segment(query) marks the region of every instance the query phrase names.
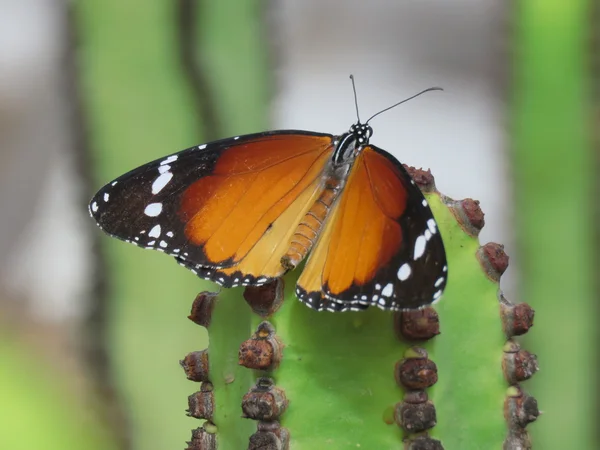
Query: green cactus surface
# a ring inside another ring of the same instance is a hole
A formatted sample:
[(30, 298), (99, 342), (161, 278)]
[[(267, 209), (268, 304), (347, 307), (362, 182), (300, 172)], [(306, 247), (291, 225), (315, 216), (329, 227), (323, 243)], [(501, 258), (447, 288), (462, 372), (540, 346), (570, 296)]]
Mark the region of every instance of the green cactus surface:
[[(209, 377), (214, 385), (215, 407), (214, 422), (217, 428), (218, 449), (246, 448), (249, 435), (256, 430), (256, 421), (241, 417), (241, 399), (260, 376), (269, 375), (284, 392), (290, 404), (280, 419), (281, 425), (290, 432), (290, 449), (402, 448), (403, 439), (409, 437), (393, 420), (394, 406), (403, 399), (404, 391), (394, 380), (394, 367), (414, 343), (399, 339), (394, 330), (394, 314), (371, 308), (363, 312), (330, 313), (311, 310), (295, 298), (295, 282), (301, 270), (286, 275), (283, 305), (268, 319), (283, 347), (279, 366), (269, 371), (255, 371), (236, 365), (240, 343), (249, 338), (264, 319), (253, 313), (243, 297), (243, 288), (225, 290), (219, 295), (209, 328)], [(507, 339), (502, 330), (498, 298), (498, 284), (487, 277), (476, 256), (479, 246), (478, 239), (465, 234), (439, 193), (427, 195), (446, 245), (449, 269), (449, 282), (446, 292), (437, 306), (442, 334), (426, 343), (419, 343), (437, 365), (439, 380), (428, 392), (436, 408), (438, 424), (431, 433), (447, 450), (484, 449), (501, 448), (508, 431), (502, 412), (507, 385), (502, 373), (502, 348)]]

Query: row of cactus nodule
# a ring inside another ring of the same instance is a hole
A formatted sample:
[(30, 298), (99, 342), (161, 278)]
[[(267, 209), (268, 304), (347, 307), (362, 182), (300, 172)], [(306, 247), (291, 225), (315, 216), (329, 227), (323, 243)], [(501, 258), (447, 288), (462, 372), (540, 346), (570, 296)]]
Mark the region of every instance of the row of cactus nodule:
[(189, 450), (228, 449), (342, 449), (346, 448), (432, 450), (506, 449), (512, 450), (533, 448), (525, 426), (538, 417), (537, 403), (520, 385), (538, 370), (536, 356), (520, 348), (515, 337), (528, 331), (533, 322), (533, 311), (526, 303), (514, 304), (505, 298), (499, 288), (500, 277), (509, 264), (502, 246), (492, 243), (480, 246), (477, 235), (485, 223), (478, 202), (472, 200), (454, 201), (437, 192), (430, 172), (408, 168), (416, 183), (421, 187), (434, 213), (445, 243), (449, 268), (449, 283), (441, 303), (420, 310), (391, 313), (372, 308), (362, 312), (333, 313), (312, 311), (295, 299), (294, 290), (297, 274), (292, 273), (267, 286), (230, 289), (217, 294), (202, 292), (193, 303), (190, 319), (209, 330), (209, 349), (188, 354), (181, 363), (189, 380), (201, 383), (199, 391), (189, 396), (189, 415), (206, 422), (192, 432)]

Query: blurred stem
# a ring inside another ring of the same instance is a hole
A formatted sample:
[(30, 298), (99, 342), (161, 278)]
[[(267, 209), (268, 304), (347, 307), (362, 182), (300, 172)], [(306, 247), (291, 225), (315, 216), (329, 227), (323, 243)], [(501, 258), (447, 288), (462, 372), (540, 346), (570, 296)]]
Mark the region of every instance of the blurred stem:
[[(86, 372), (98, 401), (97, 413), (110, 428), (121, 449), (129, 449), (130, 445), (127, 427), (127, 418), (122, 406), (120, 397), (115, 387), (115, 381), (110, 368), (107, 344), (107, 315), (106, 304), (107, 290), (105, 274), (106, 262), (101, 249), (100, 234), (90, 233), (90, 250), (93, 260), (93, 269), (95, 276), (91, 283), (88, 314), (81, 325), (83, 355)], [(72, 143), (73, 159), (76, 165), (77, 174), (83, 181), (85, 188), (79, 190), (78, 204), (83, 213), (86, 209), (90, 194), (93, 190), (93, 171), (90, 162), (90, 137), (88, 131), (87, 112), (83, 104), (81, 83), (77, 58), (79, 39), (79, 31), (73, 4), (66, 2), (62, 5), (65, 14), (64, 53), (63, 57), (64, 89), (67, 94), (69, 127)]]
[(216, 108), (216, 101), (210, 86), (205, 65), (205, 59), (199, 49), (201, 45), (198, 30), (197, 14), (202, 14), (202, 3), (197, 0), (177, 0), (178, 17), (179, 47), (181, 61), (191, 89), (194, 95), (194, 102), (198, 117), (198, 125), (201, 129), (204, 140), (209, 141), (223, 137)]
[(513, 88), (511, 102), (511, 134), (514, 164), (518, 235), (522, 264), (522, 298), (538, 310), (536, 326), (527, 336), (527, 348), (538, 353), (542, 371), (528, 387), (548, 414), (530, 427), (535, 448), (597, 448), (592, 442), (594, 426), (593, 410), (596, 394), (594, 350), (595, 340), (596, 303), (593, 297), (592, 210), (595, 200), (592, 195), (593, 171), (590, 125), (591, 121), (589, 65), (586, 60), (589, 35), (589, 2), (581, 0), (558, 2), (534, 0), (515, 3), (516, 32), (514, 54)]
[(0, 397), (1, 401), (0, 414), (0, 449), (15, 450), (43, 449), (48, 450), (81, 449), (92, 450), (116, 450), (122, 448), (114, 438), (114, 434), (105, 428), (105, 424), (98, 421), (97, 410), (99, 406), (87, 396), (77, 398), (73, 388), (74, 379), (66, 377), (63, 370), (56, 370), (55, 364), (48, 364), (44, 356), (37, 356), (40, 352), (39, 346), (30, 346), (26, 342), (14, 339), (5, 329), (0, 332)]
[[(82, 89), (89, 125), (92, 151), (91, 160), (97, 187), (145, 162), (224, 134), (239, 134), (265, 130), (268, 104), (267, 57), (262, 38), (261, 9), (258, 0), (227, 0), (203, 3), (202, 11), (196, 9), (190, 17), (196, 24), (186, 31), (179, 30), (181, 17), (176, 2), (160, 2), (105, 0), (75, 2), (76, 16), (81, 37), (80, 60)], [(187, 381), (177, 362), (186, 353), (206, 347), (208, 341), (186, 317), (192, 301), (199, 290), (216, 290), (213, 284), (201, 281), (159, 252), (146, 252), (104, 236), (102, 241), (107, 260), (108, 295), (106, 300), (107, 336), (111, 370), (130, 418), (130, 431), (135, 449), (164, 449), (182, 447), (190, 437), (190, 430), (198, 426), (197, 421), (185, 417), (186, 398), (198, 387)], [(184, 51), (187, 56), (205, 64), (194, 68), (196, 76), (202, 70), (203, 87), (190, 84), (196, 78), (185, 75), (179, 57), (183, 51), (180, 47), (184, 35), (199, 42)], [(214, 131), (214, 125), (204, 122), (209, 117), (223, 117), (220, 129)], [(210, 101), (201, 111), (210, 111), (206, 117), (198, 119), (199, 101)], [(212, 100), (200, 99), (197, 92), (210, 92)]]

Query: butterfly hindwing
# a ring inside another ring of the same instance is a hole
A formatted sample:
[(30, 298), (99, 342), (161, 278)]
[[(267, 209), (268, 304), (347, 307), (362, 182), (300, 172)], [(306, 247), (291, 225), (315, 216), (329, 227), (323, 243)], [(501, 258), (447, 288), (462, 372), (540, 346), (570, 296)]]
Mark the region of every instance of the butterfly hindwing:
[[(90, 203), (90, 212), (101, 228), (110, 235), (145, 248), (159, 250), (176, 257), (178, 261), (202, 277), (211, 279), (223, 285), (231, 285), (236, 278), (251, 277), (253, 282), (282, 274), (277, 267), (286, 243), (285, 237), (294, 230), (293, 221), (309, 207), (315, 186), (332, 150), (330, 135), (295, 131), (277, 131), (237, 137), (194, 147), (139, 167), (108, 184), (97, 193)], [(252, 251), (257, 245), (261, 251)]]
[[(368, 144), (356, 159), (343, 192), (331, 215), (298, 283), (297, 293), (302, 301), (313, 308), (338, 311), (363, 309), (373, 305), (385, 309), (396, 310), (418, 308), (431, 303), (440, 297), (447, 281), (447, 265), (443, 243), (430, 209), (423, 195), (401, 164), (393, 156), (378, 148)], [(319, 273), (321, 277), (320, 282), (315, 281)]]

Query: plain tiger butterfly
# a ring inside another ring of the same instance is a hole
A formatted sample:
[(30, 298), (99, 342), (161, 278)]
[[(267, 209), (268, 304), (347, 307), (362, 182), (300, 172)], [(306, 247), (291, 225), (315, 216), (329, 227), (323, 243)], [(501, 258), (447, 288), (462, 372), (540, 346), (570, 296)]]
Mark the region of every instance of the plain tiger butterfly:
[(428, 203), (401, 163), (390, 154), (369, 143), (373, 130), (368, 123), (376, 115), (434, 88), (430, 88), (377, 113), (363, 124), (360, 120), (341, 135), (290, 130), (270, 131), (225, 139), (196, 146), (145, 164), (121, 176), (100, 189), (90, 202), (89, 211), (101, 229), (112, 236), (141, 247), (166, 253), (197, 275), (225, 287), (265, 284), (295, 268), (307, 257), (296, 287), (298, 299), (313, 309), (332, 311), (361, 310), (374, 306), (387, 310), (415, 309), (439, 300), (447, 283), (448, 271), (443, 242)]

